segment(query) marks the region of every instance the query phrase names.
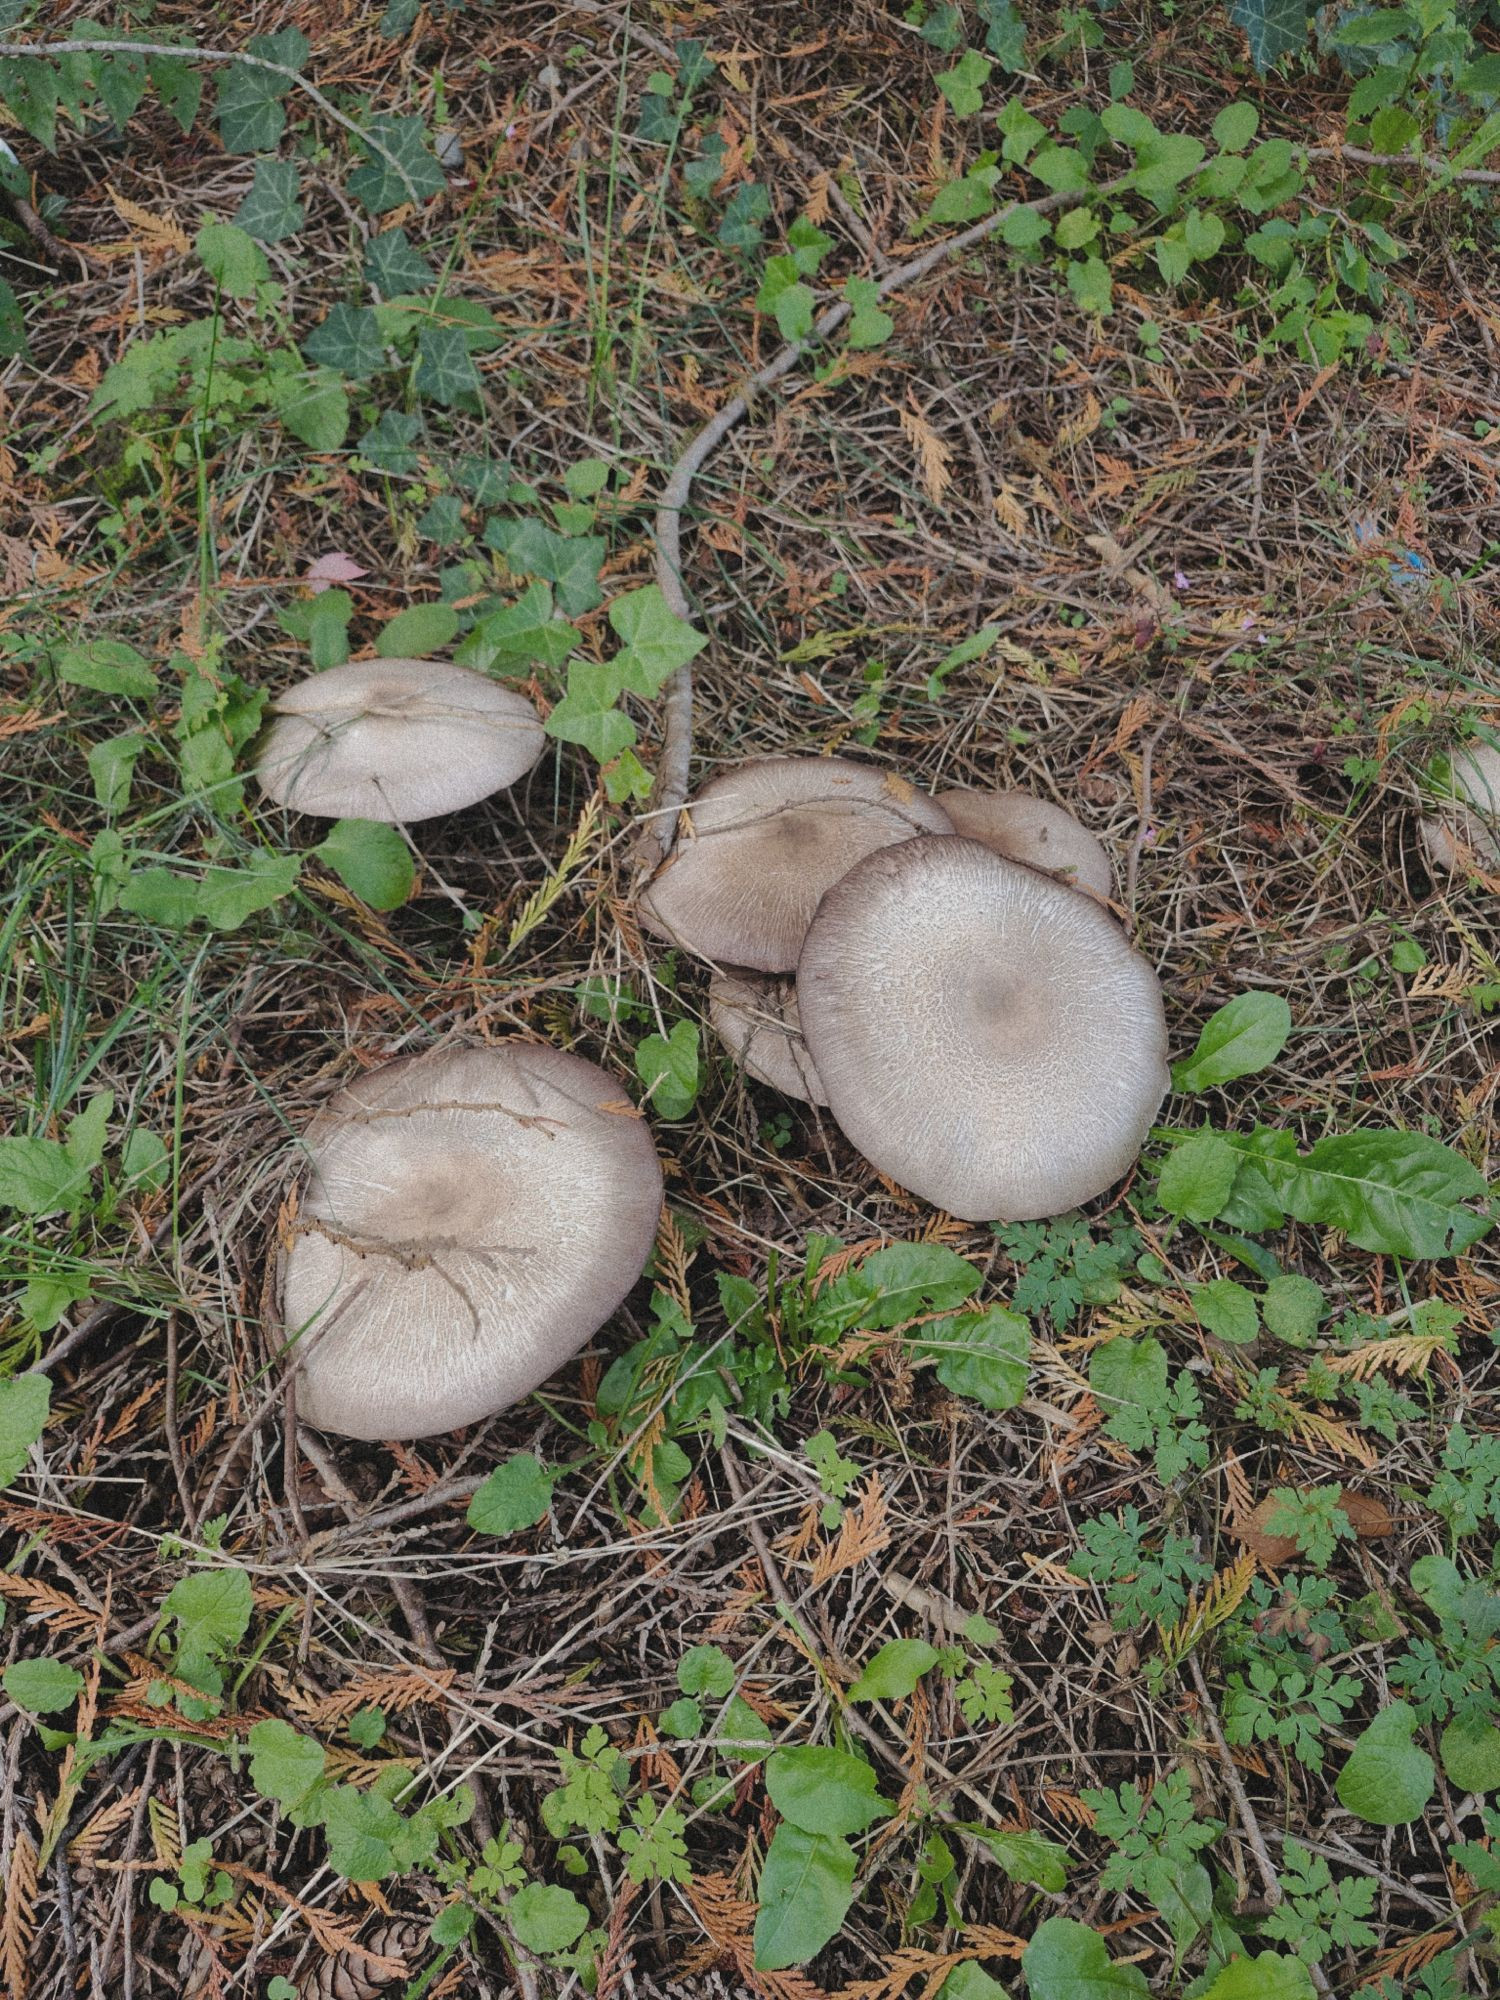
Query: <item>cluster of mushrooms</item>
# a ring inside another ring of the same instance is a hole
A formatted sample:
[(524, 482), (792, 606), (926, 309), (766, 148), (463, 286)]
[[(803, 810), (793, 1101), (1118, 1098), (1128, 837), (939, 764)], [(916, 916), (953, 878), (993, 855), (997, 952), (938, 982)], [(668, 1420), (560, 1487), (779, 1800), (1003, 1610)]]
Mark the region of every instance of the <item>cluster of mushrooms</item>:
[[(924, 794), (899, 777), (846, 759), (773, 757), (747, 763), (712, 780), (685, 809), (673, 854), (640, 898), (649, 929), (710, 966), (709, 1016), (749, 1075), (822, 1109), (882, 1176), (963, 1220), (1021, 1220), (1058, 1214), (1108, 1189), (1134, 1162), (1169, 1085), (1161, 987), (1112, 914), (1111, 862), (1099, 842), (1061, 807), (1019, 791)], [(615, 1079), (584, 1059), (517, 1037), (491, 1045), (451, 1046), (383, 1064), (337, 1094), (304, 1133), (307, 1175), (280, 1258), (282, 1332), (294, 1347), (298, 1414), (316, 1428), (369, 1440), (423, 1437), (483, 1419), (527, 1395), (584, 1345), (621, 1304), (649, 1260), (662, 1203), (662, 1171), (647, 1124)], [(546, 742), (534, 704), (473, 669), (438, 660), (372, 659), (315, 673), (276, 700), (254, 756), (259, 784), (275, 802), (309, 815), (406, 824), (463, 808), (520, 780)], [(1500, 844), (1484, 822), (1500, 809), (1500, 749), (1481, 741), (1453, 758), (1444, 819), (1427, 822), (1433, 865), (1452, 866), (1464, 849), (1500, 861)]]

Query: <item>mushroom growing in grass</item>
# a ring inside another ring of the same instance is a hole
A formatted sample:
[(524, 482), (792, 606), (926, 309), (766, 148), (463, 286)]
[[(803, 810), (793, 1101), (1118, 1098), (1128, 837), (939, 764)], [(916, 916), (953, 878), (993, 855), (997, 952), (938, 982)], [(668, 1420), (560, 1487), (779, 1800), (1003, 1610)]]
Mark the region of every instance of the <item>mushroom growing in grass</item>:
[(1453, 751), (1447, 762), (1440, 808), (1421, 822), (1421, 841), (1430, 867), (1435, 873), (1452, 871), (1462, 865), (1465, 849), (1481, 869), (1500, 868), (1500, 746), (1480, 737)]
[(842, 758), (775, 758), (752, 761), (711, 781), (688, 805), (689, 830), (679, 839), (673, 856), (641, 897), (640, 917), (654, 932), (714, 963), (770, 972), (792, 971), (819, 900), (853, 865), (874, 851), (921, 834), (951, 832), (947, 813), (905, 780)]
[(277, 698), (255, 750), (255, 773), (264, 791), (277, 803), (310, 816), (406, 824), (462, 809), (516, 783), (537, 762), (545, 743), (542, 723), (531, 701), (470, 668), (432, 659), (391, 658), (351, 661), (310, 675)]
[(826, 895), (808, 932), (796, 978), (802, 1027), (834, 1119), (858, 1150), (885, 1175), (960, 1219), (1016, 1221), (1051, 1216), (1085, 1202), (1117, 1181), (1135, 1160), (1169, 1084), (1163, 1002), (1156, 975), (1101, 904), (972, 840), (956, 836), (917, 840), (884, 849), (858, 864)]
[(937, 802), (948, 815), (957, 834), (980, 841), (997, 853), (1046, 872), (1107, 901), (1114, 893), (1114, 873), (1109, 854), (1094, 835), (1062, 807), (1021, 790), (981, 791), (954, 789), (937, 794)]
[(739, 972), (715, 974), (709, 986), (709, 1016), (722, 1043), (749, 1075), (792, 1098), (823, 1107), (828, 1103), (802, 1035), (794, 981), (783, 976)]
[(655, 1239), (663, 1179), (650, 1131), (614, 1079), (588, 1061), (549, 1047), (513, 1039), (497, 1045), (451, 1047), (385, 1064), (347, 1087), (313, 1120), (305, 1136), (310, 1170), (279, 1275), (282, 1334), (293, 1346), (299, 1415), (315, 1428), (364, 1439), (412, 1439), (480, 1420), (522, 1398), (572, 1357), (609, 1318), (641, 1274)]

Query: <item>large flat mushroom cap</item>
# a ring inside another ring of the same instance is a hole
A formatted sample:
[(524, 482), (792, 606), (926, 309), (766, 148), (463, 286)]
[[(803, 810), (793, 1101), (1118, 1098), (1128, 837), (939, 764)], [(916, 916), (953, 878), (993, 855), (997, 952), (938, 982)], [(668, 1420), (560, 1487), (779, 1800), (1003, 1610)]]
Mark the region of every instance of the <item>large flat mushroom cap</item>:
[(674, 854), (640, 899), (641, 918), (654, 932), (714, 963), (771, 972), (792, 971), (819, 899), (849, 868), (875, 850), (922, 833), (948, 833), (951, 825), (942, 809), (900, 777), (844, 759), (775, 757), (750, 762), (715, 778), (688, 805), (692, 830), (679, 838)]
[(313, 1121), (305, 1136), (311, 1170), (281, 1274), (282, 1336), (296, 1340), (298, 1413), (314, 1427), (368, 1440), (433, 1435), (485, 1417), (527, 1395), (583, 1346), (614, 1311), (641, 1273), (655, 1240), (663, 1178), (650, 1132), (615, 1080), (583, 1058), (518, 1040), (495, 1046), (451, 1048), (389, 1063), (346, 1087)]
[(515, 783), (538, 760), (546, 741), (540, 718), (530, 700), (474, 670), (447, 661), (392, 658), (349, 662), (311, 675), (278, 697), (255, 751), (255, 771), (261, 786), (276, 803), (313, 816), (411, 823), (463, 808)]
[(709, 990), (710, 1019), (723, 1044), (749, 1075), (792, 1098), (824, 1107), (828, 1103), (801, 1031), (795, 982), (782, 976), (718, 973), (711, 980)]
[(1452, 753), (1447, 771), (1451, 797), (1443, 799), (1440, 811), (1423, 818), (1420, 834), (1428, 862), (1435, 871), (1450, 871), (1458, 868), (1466, 848), (1480, 868), (1500, 867), (1500, 748), (1480, 737)]
[(1163, 1003), (1156, 975), (1099, 903), (973, 841), (957, 837), (914, 840), (868, 857), (828, 893), (811, 925), (797, 973), (802, 1028), (836, 1122), (862, 1154), (891, 1179), (963, 1220), (1025, 1220), (1054, 1215), (1089, 1200), (1122, 1176), (1136, 1157), (1169, 1085)]
[(1020, 790), (985, 792), (954, 788), (937, 794), (937, 802), (947, 813), (957, 834), (980, 841), (997, 853), (1042, 870), (1107, 901), (1114, 893), (1114, 870), (1106, 849), (1086, 827), (1059, 805)]

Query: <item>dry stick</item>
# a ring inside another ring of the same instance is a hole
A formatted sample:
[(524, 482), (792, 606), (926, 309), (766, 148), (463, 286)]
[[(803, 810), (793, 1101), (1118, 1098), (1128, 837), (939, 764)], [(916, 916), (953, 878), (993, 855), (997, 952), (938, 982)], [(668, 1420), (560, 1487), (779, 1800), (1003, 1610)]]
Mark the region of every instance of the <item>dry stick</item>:
[(39, 59), (75, 54), (150, 56), (184, 59), (195, 62), (240, 64), (282, 77), (309, 98), (330, 118), (394, 170), (412, 201), (420, 206), (422, 198), (403, 162), (392, 151), (336, 108), (327, 97), (291, 66), (252, 54), (198, 46), (190, 43), (173, 44), (89, 38), (34, 43), (0, 42), (0, 58)]
[[(1202, 1707), (1203, 1716), (1216, 1746), (1225, 1781), (1234, 1801), (1238, 1817), (1262, 1878), (1267, 1902), (1274, 1909), (1284, 1901), (1284, 1892), (1261, 1830), (1229, 1749), (1199, 1661), (1194, 1654), (1188, 1661)], [(1312, 1964), (1308, 1968), (1317, 1991), (1331, 2000), (1332, 1989), (1320, 1966)]]
[[(824, 342), (852, 314), (849, 302), (840, 299), (822, 313), (808, 336), (788, 342), (772, 359), (750, 377), (741, 390), (694, 436), (672, 467), (656, 510), (656, 580), (673, 614), (689, 623), (693, 615), (682, 580), (681, 518), (697, 474), (730, 431), (748, 414), (755, 398), (791, 372), (812, 348)], [(675, 841), (677, 817), (688, 796), (693, 730), (693, 669), (690, 662), (674, 671), (665, 688), (662, 745), (653, 802), (640, 836), (637, 865), (639, 875), (649, 874), (666, 859)], [(1014, 214), (1026, 208), (1041, 215), (1076, 198), (1069, 193), (1056, 193), (1026, 202), (1014, 202), (889, 271), (877, 282), (877, 296), (884, 297), (920, 280), (951, 257), (988, 239)]]
[(1473, 168), (1454, 169), (1438, 156), (1379, 153), (1348, 145), (1310, 146), (1304, 149), (1309, 158), (1350, 160), (1362, 164), (1397, 167), (1422, 167), (1437, 177), (1459, 183), (1500, 184), (1500, 171)]

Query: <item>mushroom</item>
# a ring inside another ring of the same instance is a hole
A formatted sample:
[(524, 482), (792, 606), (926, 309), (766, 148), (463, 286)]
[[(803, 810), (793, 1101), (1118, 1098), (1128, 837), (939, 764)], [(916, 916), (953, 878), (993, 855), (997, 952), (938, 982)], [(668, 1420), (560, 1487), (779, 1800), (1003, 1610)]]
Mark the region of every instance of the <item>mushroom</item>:
[(1135, 1160), (1169, 1084), (1163, 1004), (1157, 977), (1100, 904), (968, 838), (919, 839), (884, 849), (854, 867), (825, 897), (808, 932), (797, 976), (802, 1029), (836, 1123), (879, 1171), (960, 1219), (1014, 1221), (1051, 1216), (1086, 1201), (1116, 1181)]
[(580, 1057), (517, 1039), (496, 1045), (450, 1047), (384, 1064), (341, 1091), (307, 1128), (309, 1175), (280, 1270), (281, 1327), (294, 1348), (299, 1413), (313, 1427), (362, 1439), (411, 1439), (477, 1421), (524, 1397), (581, 1348), (617, 1308), (644, 1268), (655, 1238), (663, 1179), (650, 1131), (613, 1078)]
[(714, 779), (688, 804), (689, 829), (640, 900), (641, 919), (656, 933), (710, 961), (770, 972), (791, 972), (819, 900), (850, 868), (872, 852), (922, 833), (949, 833), (947, 813), (902, 778), (845, 759), (777, 757), (752, 761)]
[(546, 741), (540, 719), (531, 701), (470, 668), (439, 660), (392, 658), (353, 661), (310, 675), (277, 698), (255, 751), (256, 778), (273, 801), (297, 811), (325, 818), (359, 818), (393, 824), (415, 822), (466, 807), (518, 781), (539, 757)]
[(828, 1102), (802, 1036), (795, 983), (787, 977), (739, 972), (715, 974), (709, 985), (709, 1017), (722, 1043), (748, 1074), (785, 1095), (823, 1107)]
[(1452, 871), (1461, 865), (1465, 852), (1482, 868), (1500, 867), (1500, 746), (1477, 737), (1451, 754), (1445, 775), (1447, 796), (1442, 798), (1440, 813), (1423, 819), (1420, 832), (1424, 852), (1433, 873)]
[(1107, 851), (1094, 835), (1062, 807), (1021, 790), (989, 792), (955, 789), (938, 793), (937, 802), (947, 813), (957, 834), (980, 841), (998, 854), (1040, 869), (1107, 901), (1114, 893), (1114, 869)]

